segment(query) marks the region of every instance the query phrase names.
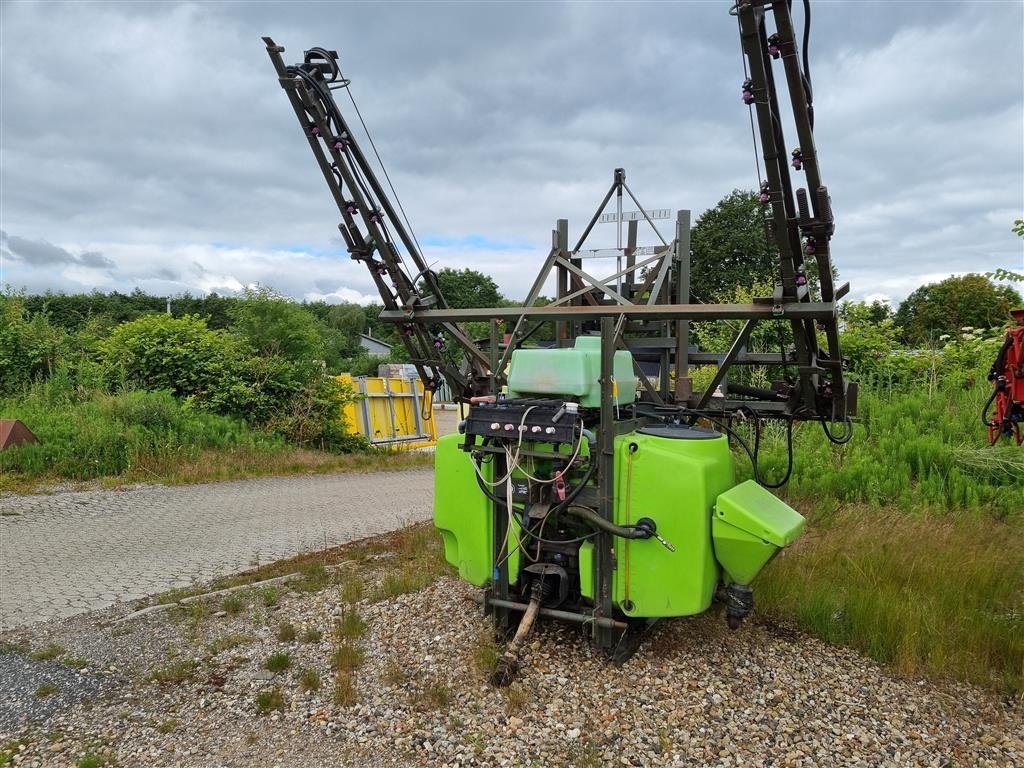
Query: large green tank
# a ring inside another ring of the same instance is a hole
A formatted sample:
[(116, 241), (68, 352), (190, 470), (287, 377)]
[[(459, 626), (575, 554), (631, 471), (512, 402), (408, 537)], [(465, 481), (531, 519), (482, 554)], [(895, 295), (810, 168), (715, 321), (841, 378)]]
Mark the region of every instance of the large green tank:
[(616, 568), (613, 598), (625, 615), (644, 617), (684, 616), (703, 612), (710, 606), (720, 574), (712, 543), (711, 522), (716, 498), (734, 485), (733, 459), (725, 436), (712, 431), (682, 427), (659, 426), (621, 436), (615, 440), (615, 522), (619, 525), (633, 525), (646, 516), (657, 522), (657, 532), (677, 548), (672, 553), (654, 538), (643, 540), (615, 538)]

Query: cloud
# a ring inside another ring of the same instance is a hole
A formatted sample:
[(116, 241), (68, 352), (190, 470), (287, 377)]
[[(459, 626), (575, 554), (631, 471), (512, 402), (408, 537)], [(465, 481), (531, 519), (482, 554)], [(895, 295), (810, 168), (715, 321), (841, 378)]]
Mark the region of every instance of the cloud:
[[(43, 240), (31, 240), (0, 231), (0, 246), (6, 257), (22, 262), (31, 267), (49, 267), (65, 264), (77, 267), (77, 274), (86, 274), (88, 270), (114, 270), (117, 264), (96, 251), (87, 251), (76, 256), (65, 249)], [(91, 276), (91, 280), (98, 279)]]
[[(0, 281), (30, 289), (137, 288), (159, 293), (236, 291), (257, 281), (293, 296), (360, 301), (377, 293), (364, 267), (351, 261), (337, 238), (338, 215), (259, 39), (268, 33), (285, 46), (289, 62), (314, 44), (339, 49), (344, 73), (431, 265), (482, 270), (512, 298), (525, 295), (549, 247), (555, 220), (567, 217), (575, 239), (621, 166), (644, 207), (691, 208), (696, 216), (734, 188), (757, 186), (747, 112), (738, 98), (743, 75), (735, 23), (723, 3), (647, 3), (630, 13), (613, 3), (513, 4), (348, 4), (343, 26), (318, 3), (6, 3), (0, 79), (4, 123), (1, 221), (7, 232), (0, 253)], [(898, 301), (930, 274), (1024, 268), (1024, 242), (1009, 230), (1024, 208), (1024, 46), (1020, 3), (815, 3), (810, 52), (816, 109), (816, 144), (837, 217), (833, 253), (842, 278), (852, 281), (854, 298), (884, 291)], [(614, 242), (613, 227), (596, 230), (594, 248)], [(355, 118), (345, 92), (337, 92), (343, 111)]]

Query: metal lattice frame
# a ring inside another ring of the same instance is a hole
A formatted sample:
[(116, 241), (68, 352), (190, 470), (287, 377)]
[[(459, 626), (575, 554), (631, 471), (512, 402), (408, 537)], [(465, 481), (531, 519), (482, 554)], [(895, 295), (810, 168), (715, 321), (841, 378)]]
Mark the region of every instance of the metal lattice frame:
[[(385, 304), (380, 318), (397, 323), (411, 358), (428, 389), (435, 389), (443, 376), (459, 401), (499, 392), (510, 357), (540, 322), (555, 321), (557, 344), (567, 346), (584, 329), (596, 331), (607, 319), (614, 348), (630, 349), (636, 358), (655, 358), (661, 363), (658, 387), (641, 374), (642, 400), (656, 405), (727, 415), (741, 407), (768, 416), (846, 421), (851, 414), (838, 343), (837, 304), (850, 286), (834, 287), (829, 246), (834, 224), (827, 189), (822, 183), (812, 132), (813, 117), (787, 0), (741, 0), (733, 6), (750, 75), (743, 89), (755, 113), (766, 176), (761, 195), (770, 216), (769, 228), (778, 256), (778, 282), (774, 294), (747, 304), (704, 304), (690, 296), (689, 211), (678, 211), (674, 240), (655, 247), (648, 258), (637, 259), (637, 221), (630, 222), (627, 246), (621, 249), (627, 267), (600, 279), (584, 268), (582, 247), (611, 198), (626, 193), (643, 210), (625, 181), (625, 172), (617, 168), (612, 185), (574, 247), (568, 248), (568, 222), (560, 219), (552, 233), (552, 247), (521, 308), (450, 309), (416, 243), (400, 220), (333, 98), (332, 90), (348, 87), (337, 68), (335, 52), (317, 48), (306, 52), (302, 63), (287, 67), (274, 40), (263, 40), (343, 219), (339, 227), (352, 258), (366, 264)], [(795, 377), (771, 391), (746, 389), (739, 398), (713, 397), (733, 365), (775, 366)], [(808, 187), (794, 190), (783, 131), (778, 91), (770, 62), (780, 56), (800, 146), (796, 153)], [(729, 350), (693, 353), (689, 348), (690, 321), (743, 321)], [(792, 341), (792, 352), (747, 353), (746, 343), (758, 322), (785, 322)], [(693, 364), (716, 364), (719, 372), (705, 392), (692, 393), (689, 372)], [(462, 329), (461, 323), (484, 320), (492, 322), (491, 349), (483, 349)], [(813, 297), (806, 276), (804, 255), (814, 256), (820, 281), (820, 298)], [(460, 369), (441, 353), (442, 339), (456, 343), (467, 359)], [(558, 286), (554, 303), (537, 306), (541, 290), (553, 272)], [(495, 321), (507, 322), (511, 329), (510, 344), (501, 347)], [(774, 16), (775, 32), (769, 35), (766, 25), (768, 11)], [(818, 331), (823, 332), (828, 350), (819, 350)]]

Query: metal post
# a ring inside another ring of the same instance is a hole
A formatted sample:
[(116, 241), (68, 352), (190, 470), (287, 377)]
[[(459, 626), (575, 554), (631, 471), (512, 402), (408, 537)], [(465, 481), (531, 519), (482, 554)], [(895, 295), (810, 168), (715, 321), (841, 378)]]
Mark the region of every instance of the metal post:
[(490, 359), (490, 393), (494, 395), (498, 395), (498, 382), (500, 378), (500, 372), (497, 370), (499, 365), (500, 347), (498, 332), (498, 320), (493, 317), (490, 321), (490, 347), (489, 351)]
[[(607, 520), (614, 521), (615, 474), (614, 459), (615, 421), (614, 373), (615, 335), (615, 320), (610, 317), (602, 317), (601, 322), (601, 415), (599, 430), (599, 498), (598, 513)], [(596, 538), (597, 569), (596, 614), (605, 618), (612, 618), (615, 558), (612, 534), (602, 531)], [(594, 624), (594, 636), (599, 647), (610, 651), (617, 639), (610, 628)]]
[[(568, 259), (568, 219), (558, 219), (556, 223), (556, 245), (559, 256)], [(569, 284), (568, 273), (564, 266), (558, 264), (556, 273), (557, 277), (556, 300), (565, 297), (569, 292)], [(560, 320), (555, 322), (555, 347), (567, 346), (566, 342), (569, 338), (569, 330), (572, 326), (566, 321)]]
[[(626, 254), (626, 269), (631, 270), (635, 265), (635, 250), (637, 246), (637, 239), (638, 221), (634, 219), (628, 222)], [(623, 295), (630, 301), (636, 301), (632, 293), (636, 276), (634, 272), (627, 271), (626, 276), (620, 277), (619, 288), (619, 292)], [(618, 271), (621, 271), (621, 266)]]
[[(677, 292), (676, 303), (690, 303), (690, 272), (691, 268), (690, 241), (690, 210), (685, 210), (677, 210), (675, 245), (675, 263), (677, 275)], [(689, 376), (689, 359), (688, 354), (690, 324), (688, 320), (680, 320), (676, 322), (675, 389), (675, 399), (677, 403), (686, 403), (693, 395), (692, 380)]]

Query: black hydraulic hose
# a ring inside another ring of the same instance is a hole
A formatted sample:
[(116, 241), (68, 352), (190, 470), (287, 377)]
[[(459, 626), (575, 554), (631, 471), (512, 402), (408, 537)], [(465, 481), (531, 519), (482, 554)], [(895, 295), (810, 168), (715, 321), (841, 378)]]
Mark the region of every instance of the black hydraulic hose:
[(787, 397), (781, 393), (771, 389), (756, 387), (740, 384), (728, 383), (726, 387), (728, 393), (748, 397), (772, 401), (785, 401)]
[(648, 528), (634, 526), (626, 527), (616, 525), (602, 517), (590, 508), (574, 505), (570, 505), (567, 510), (568, 514), (586, 521), (593, 527), (622, 538), (631, 539), (646, 539), (651, 537), (651, 532)]
[(802, 52), (803, 68), (802, 78), (804, 83), (810, 128), (813, 130), (814, 126), (813, 93), (812, 91), (811, 76), (809, 66), (809, 44), (811, 17), (810, 4), (810, 0), (803, 0), (804, 12), (804, 18)]
[(998, 389), (994, 387), (992, 392), (982, 409), (981, 414), (981, 421), (984, 426), (990, 426), (990, 422), (987, 418), (987, 414), (997, 394)]
[(759, 484), (770, 489), (777, 489), (783, 487), (789, 480), (794, 467), (793, 444), (793, 422), (791, 418), (787, 423), (787, 469), (781, 480), (776, 483), (769, 483), (760, 478), (759, 457), (761, 431), (760, 420), (756, 415), (754, 421), (755, 439), (753, 453), (753, 463), (755, 478)]

